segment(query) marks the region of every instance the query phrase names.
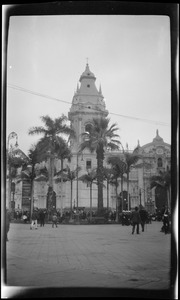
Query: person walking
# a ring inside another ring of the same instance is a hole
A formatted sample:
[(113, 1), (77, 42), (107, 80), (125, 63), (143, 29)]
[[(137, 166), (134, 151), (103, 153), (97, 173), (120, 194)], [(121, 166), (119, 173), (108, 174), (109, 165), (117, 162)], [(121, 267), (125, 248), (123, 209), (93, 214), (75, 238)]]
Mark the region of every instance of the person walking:
[(140, 218), (141, 218), (141, 222), (142, 232), (144, 232), (145, 223), (146, 223), (148, 218), (148, 214), (146, 210), (143, 208), (139, 210)]
[(136, 233), (139, 234), (139, 224), (141, 223), (141, 219), (138, 209), (137, 205), (135, 208), (135, 211), (132, 212), (131, 218), (132, 226), (133, 226), (132, 230), (132, 234), (134, 234), (135, 228), (136, 226)]
[(55, 212), (52, 217), (52, 226), (54, 229), (54, 224), (57, 228), (57, 215)]
[(40, 210), (39, 214), (40, 226), (42, 227), (43, 226), (44, 228), (45, 220), (45, 214), (43, 210)]
[(32, 214), (32, 221), (30, 227), (30, 229), (34, 229), (33, 228), (37, 229), (37, 223), (38, 215), (36, 210), (34, 210)]

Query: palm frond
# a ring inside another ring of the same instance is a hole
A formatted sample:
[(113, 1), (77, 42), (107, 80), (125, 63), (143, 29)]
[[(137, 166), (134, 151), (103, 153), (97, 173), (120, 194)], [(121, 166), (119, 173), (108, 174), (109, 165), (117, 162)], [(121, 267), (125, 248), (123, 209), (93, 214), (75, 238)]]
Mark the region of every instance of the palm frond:
[(46, 130), (44, 127), (40, 126), (36, 126), (31, 128), (30, 128), (28, 132), (29, 135), (42, 134), (44, 134), (45, 135), (47, 131)]

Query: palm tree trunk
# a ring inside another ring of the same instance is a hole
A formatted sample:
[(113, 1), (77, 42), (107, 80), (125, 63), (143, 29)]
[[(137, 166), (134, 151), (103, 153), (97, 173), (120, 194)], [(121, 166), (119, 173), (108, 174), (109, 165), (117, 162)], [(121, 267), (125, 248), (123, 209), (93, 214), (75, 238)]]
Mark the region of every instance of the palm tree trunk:
[(90, 222), (92, 219), (92, 183), (90, 183)]
[(130, 205), (129, 192), (129, 170), (127, 173), (127, 196), (128, 208), (128, 212), (130, 209)]
[(104, 152), (103, 148), (101, 147), (102, 149), (98, 150), (97, 153), (97, 173), (98, 189), (98, 210), (99, 214), (101, 214), (103, 209), (103, 157), (104, 155), (103, 150)]
[(107, 211), (109, 211), (109, 180), (107, 180)]
[(30, 221), (32, 221), (32, 216), (34, 204), (33, 200), (34, 192), (34, 184), (35, 170), (35, 166), (36, 165), (32, 164), (32, 171), (30, 179), (31, 181), (31, 193), (30, 208)]
[(117, 190), (118, 186), (117, 179), (116, 180), (116, 187), (115, 185), (116, 191), (116, 222), (118, 222), (118, 194)]
[(31, 180), (31, 193), (30, 208), (30, 221), (32, 221), (32, 216), (34, 204), (33, 200), (34, 190), (34, 180)]
[(62, 173), (61, 180), (61, 218), (63, 214), (63, 159), (61, 159), (61, 175)]
[(51, 155), (49, 159), (49, 186), (52, 187), (52, 192), (53, 190), (53, 184), (54, 170), (54, 157)]
[(72, 220), (72, 198), (73, 186), (73, 182), (71, 179), (71, 197), (70, 210), (70, 220)]

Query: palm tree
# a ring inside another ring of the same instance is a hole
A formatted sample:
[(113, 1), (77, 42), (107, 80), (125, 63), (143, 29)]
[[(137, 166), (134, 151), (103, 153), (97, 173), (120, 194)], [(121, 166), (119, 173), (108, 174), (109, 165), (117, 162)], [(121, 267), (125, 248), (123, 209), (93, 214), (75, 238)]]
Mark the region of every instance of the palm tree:
[(72, 201), (73, 195), (72, 197), (73, 187), (73, 182), (76, 178), (77, 177), (77, 173), (81, 168), (79, 167), (72, 171), (68, 165), (66, 168), (62, 170), (62, 169), (58, 172), (56, 173), (56, 177), (55, 182), (70, 181), (71, 189), (70, 207), (70, 220), (72, 220)]
[(91, 124), (88, 129), (88, 132), (83, 133), (82, 136), (84, 139), (80, 146), (80, 150), (82, 151), (86, 148), (90, 150), (91, 154), (92, 153), (96, 150), (97, 167), (97, 171), (98, 193), (98, 214), (101, 215), (103, 210), (103, 176), (104, 178), (103, 169), (104, 154), (107, 148), (108, 149), (115, 150), (119, 149), (120, 141), (116, 139), (119, 138), (119, 135), (115, 133), (118, 129), (115, 124), (112, 124), (109, 128), (109, 125), (110, 119), (102, 117), (98, 118), (93, 118)]
[(97, 178), (97, 174), (96, 169), (94, 169), (90, 171), (86, 174), (82, 175), (79, 179), (80, 180), (83, 182), (88, 184), (90, 188), (90, 223), (92, 219), (92, 185), (93, 183), (97, 184), (97, 182), (95, 181)]
[[(67, 160), (70, 161), (72, 156), (71, 150), (70, 149), (66, 141), (60, 137), (58, 137), (58, 143), (55, 148), (55, 151), (58, 159), (59, 158), (61, 161), (61, 173), (63, 176), (63, 163), (65, 159), (69, 159)], [(61, 215), (62, 217), (63, 201), (63, 177), (62, 175), (60, 179), (61, 189)]]
[[(42, 160), (45, 159), (49, 158), (49, 191), (53, 191), (54, 166), (54, 162), (56, 153), (58, 152), (57, 149), (60, 149), (62, 140), (62, 136), (67, 136), (68, 138), (73, 137), (75, 136), (74, 131), (67, 125), (66, 124), (67, 120), (68, 120), (66, 116), (62, 114), (62, 116), (58, 118), (53, 119), (48, 116), (42, 116), (41, 119), (43, 122), (45, 126), (33, 127), (29, 129), (29, 133), (30, 135), (39, 134), (43, 135), (42, 139), (39, 142), (38, 148), (42, 155)], [(60, 138), (61, 135), (61, 140)]]
[(160, 187), (164, 189), (166, 191), (167, 195), (167, 205), (170, 210), (171, 203), (171, 199), (170, 195), (171, 189), (171, 171), (169, 169), (165, 171), (159, 171), (159, 175), (155, 175), (150, 178), (150, 184), (151, 190), (154, 187)]
[(124, 151), (124, 159), (125, 159), (124, 161), (126, 165), (127, 182), (127, 194), (128, 200), (127, 198), (128, 202), (128, 210), (130, 209), (130, 205), (129, 192), (129, 177), (130, 171), (132, 166), (136, 164), (141, 156), (139, 155), (138, 151), (138, 147), (136, 147), (133, 152), (134, 153), (129, 153), (127, 149), (127, 151)]
[[(113, 171), (113, 176), (110, 182), (111, 184), (115, 185), (116, 191), (116, 222), (118, 222), (118, 194), (117, 190), (118, 186), (118, 179), (120, 176), (121, 180), (121, 191), (123, 194), (123, 174), (127, 171), (127, 167), (125, 163), (126, 162), (123, 162), (119, 156), (109, 156), (107, 159), (108, 164), (111, 164)], [(123, 209), (123, 197), (122, 199), (122, 211)]]
[(48, 173), (46, 168), (41, 168), (38, 175), (36, 168), (36, 164), (40, 162), (41, 160), (41, 154), (39, 153), (37, 145), (33, 145), (29, 150), (28, 157), (28, 159), (21, 172), (20, 176), (18, 176), (18, 182), (23, 180), (27, 180), (30, 181), (31, 189), (30, 187), (31, 192), (30, 203), (30, 220), (32, 216), (33, 207), (34, 189), (34, 181), (40, 181), (44, 180), (47, 181), (48, 179)]
[(110, 181), (112, 178), (114, 171), (113, 173), (113, 168), (109, 168), (105, 167), (103, 168), (104, 170), (103, 169), (104, 177), (105, 181), (106, 179), (107, 187), (107, 211), (109, 211), (109, 187)]
[(34, 189), (34, 181), (40, 181), (44, 180), (46, 181), (48, 180), (48, 176), (47, 169), (43, 168), (40, 169), (39, 173), (38, 175), (38, 171), (36, 169), (36, 164), (40, 162), (40, 155), (37, 149), (36, 145), (33, 145), (29, 151), (28, 156), (26, 161), (23, 165), (20, 175), (18, 175), (16, 176), (17, 180), (17, 183), (25, 180), (29, 181), (31, 186), (30, 188), (31, 192), (30, 201), (30, 217), (31, 219), (33, 209)]

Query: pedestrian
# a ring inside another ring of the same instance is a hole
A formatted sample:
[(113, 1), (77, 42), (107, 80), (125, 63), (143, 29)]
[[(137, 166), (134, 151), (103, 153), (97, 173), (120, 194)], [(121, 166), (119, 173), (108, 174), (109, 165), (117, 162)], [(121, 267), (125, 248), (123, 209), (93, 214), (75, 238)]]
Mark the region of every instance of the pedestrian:
[(43, 210), (40, 210), (39, 214), (40, 226), (42, 227), (43, 226), (44, 228), (45, 220), (45, 214)]
[(57, 228), (57, 214), (55, 212), (52, 217), (52, 225), (53, 229), (55, 224)]
[(5, 216), (6, 220), (5, 219), (6, 223), (6, 241), (10, 241), (8, 239), (8, 234), (10, 227), (11, 217), (9, 212), (7, 208), (6, 210), (6, 218)]
[(140, 216), (141, 220), (142, 233), (143, 232), (144, 232), (145, 223), (146, 223), (148, 219), (148, 215), (147, 211), (143, 208), (142, 207), (139, 211)]
[(133, 226), (132, 230), (132, 234), (134, 234), (135, 228), (136, 226), (136, 233), (139, 234), (139, 224), (141, 223), (141, 219), (138, 209), (137, 205), (135, 208), (135, 211), (132, 212), (131, 218), (132, 226)]
[(163, 222), (164, 232), (165, 234), (169, 233), (169, 226), (170, 228), (169, 219), (169, 211), (167, 207), (165, 207), (165, 210), (163, 216)]
[(27, 222), (27, 217), (26, 213), (24, 213), (23, 218), (24, 223), (26, 224)]
[(33, 228), (37, 229), (37, 223), (38, 215), (36, 210), (34, 210), (32, 214), (32, 218), (30, 219), (32, 219), (30, 227), (30, 229), (34, 229)]

